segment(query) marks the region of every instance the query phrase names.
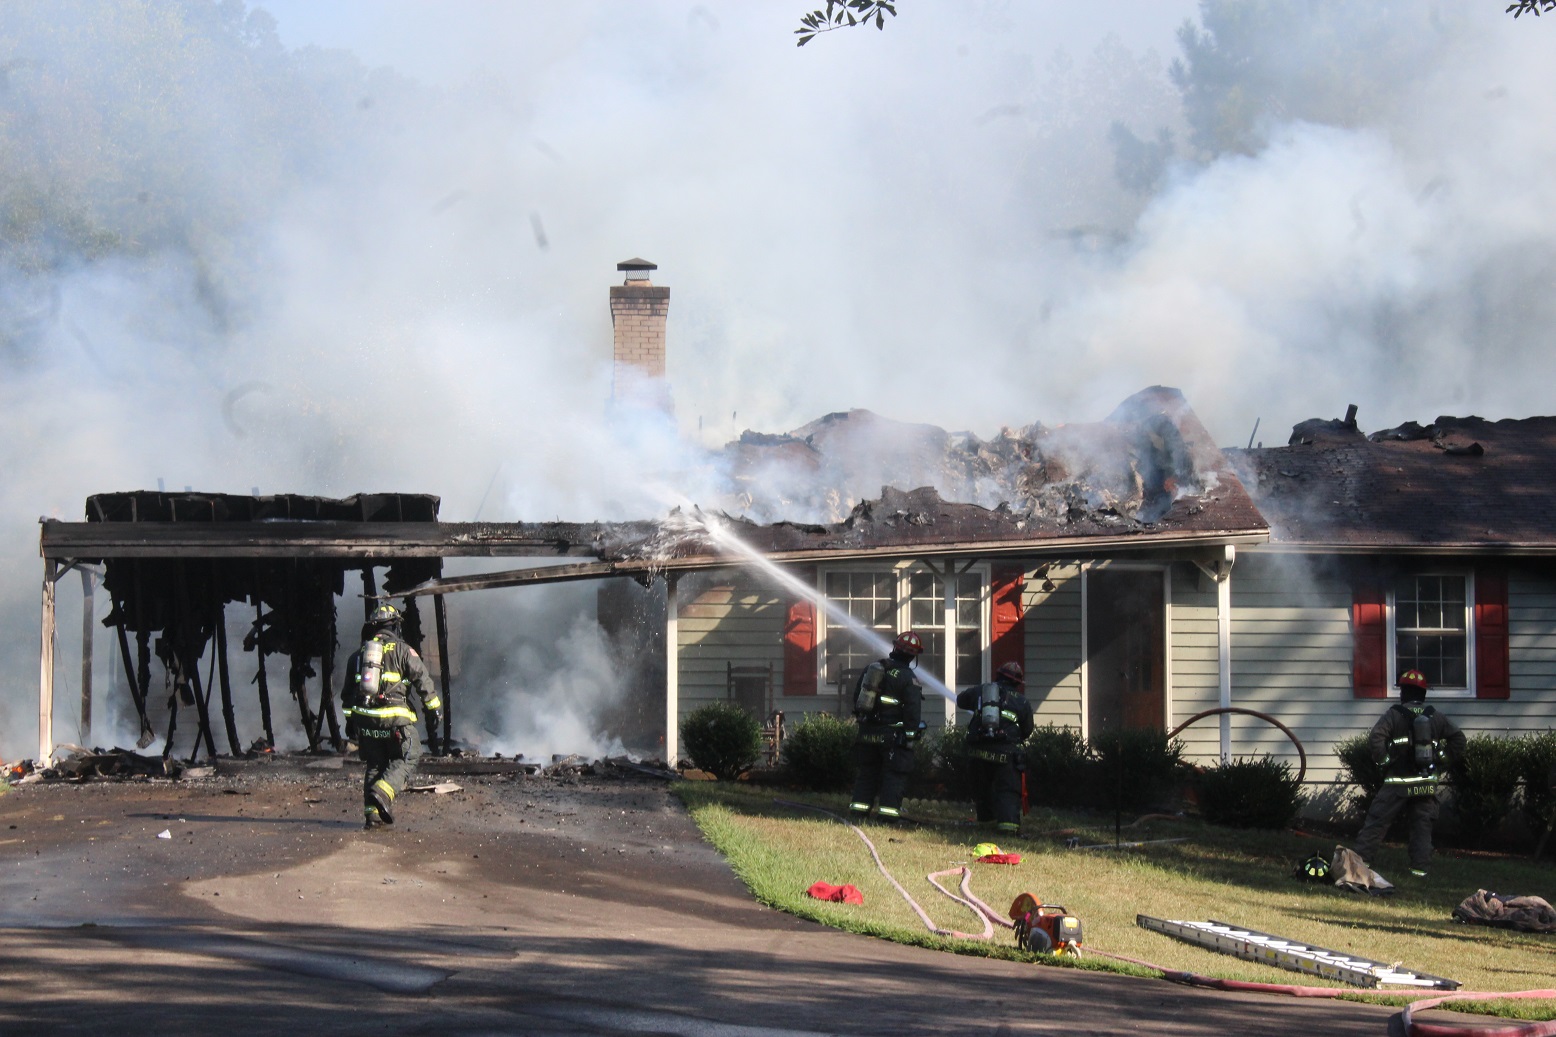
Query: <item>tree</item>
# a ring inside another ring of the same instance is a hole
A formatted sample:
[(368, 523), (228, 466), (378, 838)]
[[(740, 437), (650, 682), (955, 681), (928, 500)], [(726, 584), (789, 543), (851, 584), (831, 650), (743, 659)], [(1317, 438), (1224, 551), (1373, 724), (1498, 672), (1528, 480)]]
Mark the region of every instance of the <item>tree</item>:
[(846, 27), (868, 25), (873, 21), (879, 31), (884, 29), (884, 19), (886, 15), (896, 16), (894, 0), (828, 0), (825, 11), (818, 9), (801, 17), (802, 27), (794, 31), (798, 35), (797, 46), (803, 46), (819, 33)]
[(1556, 0), (1516, 0), (1506, 8), (1506, 13), (1512, 13), (1515, 19), (1525, 13), (1531, 13), (1538, 16), (1544, 13), (1549, 13), (1556, 10)]

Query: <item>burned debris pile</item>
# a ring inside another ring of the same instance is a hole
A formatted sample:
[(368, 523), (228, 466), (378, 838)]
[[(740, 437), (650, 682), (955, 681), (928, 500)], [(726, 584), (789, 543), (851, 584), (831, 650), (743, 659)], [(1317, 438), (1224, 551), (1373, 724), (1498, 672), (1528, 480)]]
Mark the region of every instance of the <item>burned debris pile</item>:
[[(221, 719), (232, 755), (241, 755), (243, 742), (237, 727), (227, 637), (228, 605), (244, 606), (252, 616), (241, 650), (255, 653), (256, 684), (265, 744), (276, 743), (267, 657), (285, 659), (286, 683), (310, 750), (326, 739), (337, 750), (345, 746), (330, 684), (337, 647), (335, 596), (344, 593), (346, 571), (360, 571), (364, 596), (396, 594), (441, 573), (441, 559), (307, 557), (283, 558), (221, 557), (111, 557), (103, 560), (102, 583), (113, 603), (104, 625), (116, 631), (119, 651), (141, 728), (138, 744), (142, 749), (156, 738), (150, 715), (152, 655), (161, 662), (168, 688), (165, 755), (171, 754), (181, 709), (193, 707), (197, 720), (191, 762), (203, 746), (208, 756), (217, 755), (211, 706), (213, 682), (220, 690)], [(340, 500), (294, 495), (252, 497), (218, 494), (137, 491), (94, 495), (86, 501), (88, 523), (145, 523), (147, 536), (176, 534), (178, 526), (193, 523), (436, 523), (439, 498), (421, 494), (366, 494)], [(420, 616), (412, 598), (407, 604), (407, 640), (421, 644)], [(388, 565), (383, 587), (375, 587), (374, 566)], [(308, 680), (319, 677), (316, 705), (309, 703)]]
[(933, 426), (895, 422), (862, 409), (831, 414), (783, 436), (748, 434), (725, 448), (723, 460), (736, 492), (726, 508), (759, 521), (861, 522), (859, 508), (878, 487), (931, 487), (941, 501), (980, 506), (1024, 526), (1144, 529), (1169, 519), (1177, 501), (1213, 494), (1224, 476), (1207, 438), (1178, 391), (1159, 387), (1136, 393), (1103, 422), (1046, 427), (1038, 422), (1020, 429), (1005, 428), (988, 441), (967, 432), (949, 433)]
[(649, 538), (613, 544), (609, 558), (677, 558), (718, 552), (705, 530), (706, 521), (719, 521), (752, 548), (766, 553), (936, 546), (1228, 530), (1263, 530), (1264, 522), (1178, 390), (1156, 387), (1132, 396), (1103, 422), (1048, 428), (1040, 424), (1002, 431), (990, 441), (921, 424), (902, 424), (859, 410), (829, 415), (784, 436), (748, 434), (726, 448), (721, 459), (735, 492), (711, 515), (674, 513)]

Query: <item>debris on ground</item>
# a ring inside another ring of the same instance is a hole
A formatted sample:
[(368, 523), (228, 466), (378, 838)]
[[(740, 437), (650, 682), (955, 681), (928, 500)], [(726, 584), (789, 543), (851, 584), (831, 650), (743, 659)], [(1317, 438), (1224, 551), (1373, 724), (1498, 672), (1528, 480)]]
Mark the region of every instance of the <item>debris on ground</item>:
[(1556, 933), (1556, 908), (1539, 896), (1507, 895), (1481, 890), (1464, 900), (1453, 910), (1452, 915), (1458, 921), (1529, 932)]

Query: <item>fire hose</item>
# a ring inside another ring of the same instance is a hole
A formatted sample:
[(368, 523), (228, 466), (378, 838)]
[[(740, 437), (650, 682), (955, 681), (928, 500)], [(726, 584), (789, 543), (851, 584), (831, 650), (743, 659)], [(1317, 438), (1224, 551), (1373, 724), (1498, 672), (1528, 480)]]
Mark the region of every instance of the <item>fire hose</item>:
[[(943, 894), (971, 910), (983, 922), (983, 933), (967, 933), (938, 926), (887, 868), (873, 842), (861, 828), (835, 812), (822, 807), (792, 801), (774, 800), (774, 804), (822, 813), (843, 822), (864, 843), (882, 876), (894, 887), (932, 934), (960, 939), (987, 940), (993, 937), (995, 923), (1010, 930), (1015, 925), (972, 893), (970, 889), (971, 869), (963, 866), (929, 874), (925, 878)], [(1415, 1022), (1414, 1012), (1425, 1011), (1454, 1000), (1556, 999), (1556, 988), (1510, 992), (1466, 992), (1421, 999), (1408, 1003), (1391, 1021), (1399, 1020), (1405, 1037), (1556, 1037), (1556, 1020), (1490, 1027)], [(1335, 988), (1224, 979), (1165, 967), (1143, 960), (1098, 950), (1088, 945), (1090, 954), (1153, 970), (1167, 981), (1221, 991), (1266, 993), (1309, 998), (1337, 998), (1359, 993), (1356, 987)], [(949, 891), (936, 880), (950, 874), (960, 874), (959, 895)]]
[(1286, 735), (1296, 748), (1299, 758), (1299, 770), (1296, 781), (1300, 784), (1305, 776), (1307, 763), (1304, 747), (1292, 730), (1279, 720), (1265, 713), (1241, 707), (1218, 707), (1201, 711), (1187, 719), (1168, 732), (1167, 737), (1169, 741), (1187, 727), (1200, 720), (1212, 716), (1226, 714), (1238, 714), (1249, 715), (1270, 723)]

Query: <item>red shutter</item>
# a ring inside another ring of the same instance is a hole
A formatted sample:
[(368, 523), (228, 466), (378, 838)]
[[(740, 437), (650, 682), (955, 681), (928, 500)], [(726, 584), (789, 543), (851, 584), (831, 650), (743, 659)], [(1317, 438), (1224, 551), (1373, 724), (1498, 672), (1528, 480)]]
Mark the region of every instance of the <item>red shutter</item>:
[(1026, 667), (1022, 598), (1024, 571), (1018, 566), (995, 566), (991, 576), (991, 617), (990, 640), (991, 671), (1005, 663), (1014, 662)]
[(1475, 572), (1475, 592), (1476, 697), (1482, 699), (1507, 699), (1510, 695), (1509, 670), (1508, 582), (1505, 570), (1496, 569)]
[(1358, 576), (1353, 587), (1352, 622), (1353, 648), (1353, 696), (1357, 698), (1387, 698), (1392, 682), (1386, 672), (1388, 655), (1387, 642), (1386, 592), (1380, 580)]
[[(783, 635), (783, 663), (784, 667), (783, 692), (785, 696), (813, 696), (817, 694), (816, 651), (816, 605), (810, 598), (796, 598), (789, 603)], [(814, 586), (816, 574), (814, 567), (794, 570), (796, 577), (808, 585)]]

